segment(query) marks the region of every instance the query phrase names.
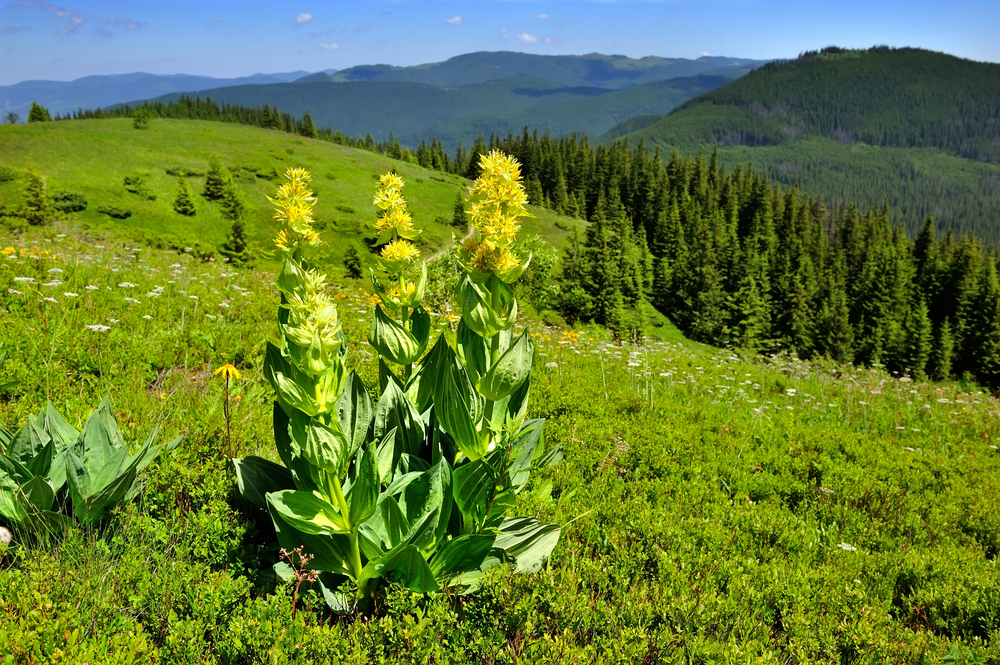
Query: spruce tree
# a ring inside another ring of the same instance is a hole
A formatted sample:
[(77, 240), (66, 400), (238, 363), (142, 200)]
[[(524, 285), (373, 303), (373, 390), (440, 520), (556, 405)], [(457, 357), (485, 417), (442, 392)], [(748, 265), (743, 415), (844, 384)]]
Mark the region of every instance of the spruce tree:
[(308, 138), (316, 138), (317, 134), (315, 125), (312, 117), (308, 109), (304, 113), (302, 120), (301, 135)]
[(24, 172), (25, 179), (24, 186), (24, 218), (30, 225), (44, 225), (49, 223), (53, 215), (53, 209), (47, 192), (45, 177), (34, 169), (30, 168)]
[(452, 226), (462, 230), (463, 235), (467, 231), (470, 221), (469, 217), (465, 209), (465, 204), (461, 191), (456, 195), (456, 199), (453, 208)]
[(935, 380), (945, 380), (951, 376), (952, 362), (954, 347), (954, 340), (950, 321), (945, 319), (940, 326), (930, 358), (930, 377)]
[(906, 356), (904, 362), (904, 369), (908, 370), (916, 379), (924, 379), (927, 375), (927, 369), (931, 356), (933, 341), (933, 331), (926, 302), (921, 298), (911, 310), (905, 327), (906, 345)]
[(31, 123), (52, 121), (52, 119), (48, 110), (44, 107), (33, 101), (28, 117), (28, 122)]
[(187, 216), (194, 216), (197, 212), (187, 183), (184, 179), (180, 179), (178, 192), (173, 204), (173, 210), (178, 213)]
[(218, 158), (212, 157), (209, 163), (209, 167), (206, 176), (205, 187), (202, 194), (203, 197), (209, 200), (221, 200), (224, 196), (226, 192), (227, 182), (231, 180), (231, 176), (227, 170), (225, 170)]

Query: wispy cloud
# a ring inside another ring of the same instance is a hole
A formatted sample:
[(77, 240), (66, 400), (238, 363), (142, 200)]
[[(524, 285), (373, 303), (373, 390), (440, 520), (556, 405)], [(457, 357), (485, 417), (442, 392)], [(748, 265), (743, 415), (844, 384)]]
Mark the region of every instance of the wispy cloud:
[(126, 19), (119, 18), (115, 16), (111, 16), (105, 23), (131, 31), (140, 29), (143, 25), (142, 23)]
[(225, 18), (223, 17), (218, 17), (211, 22), (214, 24), (220, 24), (225, 22)]
[(58, 36), (63, 37), (67, 37), (75, 33), (77, 29), (86, 22), (81, 15), (74, 11), (69, 10), (59, 6), (37, 0), (21, 0), (21, 2), (12, 2), (6, 6), (13, 8), (35, 8), (55, 14), (57, 18), (68, 21), (68, 25), (61, 31), (54, 33)]
[(0, 34), (16, 34), (29, 31), (33, 28), (30, 27), (2, 27), (0, 30)]
[(519, 33), (516, 38), (520, 42), (528, 44), (534, 44), (538, 42), (538, 37), (529, 33), (525, 32), (523, 33)]
[(465, 22), (462, 16), (455, 16), (447, 19), (446, 18), (445, 23), (449, 25), (461, 25)]
[(319, 44), (320, 48), (330, 51), (335, 51), (340, 49), (339, 44), (334, 42), (324, 42)]
[(305, 25), (310, 22), (314, 19), (313, 15), (309, 13), (299, 13), (295, 18), (293, 22), (296, 27), (300, 27)]
[(535, 16), (534, 14), (533, 19), (538, 20), (550, 20), (551, 16), (545, 13), (541, 13), (536, 15)]

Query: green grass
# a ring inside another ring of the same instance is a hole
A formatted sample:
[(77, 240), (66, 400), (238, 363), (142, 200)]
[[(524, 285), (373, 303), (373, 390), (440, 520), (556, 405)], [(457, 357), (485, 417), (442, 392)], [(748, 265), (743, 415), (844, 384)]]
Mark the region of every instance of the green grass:
[[(227, 238), (232, 223), (224, 218), (218, 205), (198, 196), (204, 187), (204, 176), (187, 178), (195, 197), (197, 215), (189, 218), (174, 212), (171, 206), (178, 189), (177, 178), (166, 173), (169, 168), (180, 167), (204, 173), (211, 157), (218, 157), (226, 167), (237, 170), (237, 183), (249, 210), (247, 228), (254, 250), (267, 249), (274, 232), (266, 196), (273, 194), (288, 166), (302, 166), (311, 172), (317, 197), (317, 225), (329, 246), (324, 253), (327, 264), (338, 265), (348, 247), (373, 239), (374, 208), (372, 202), (378, 175), (395, 168), (407, 183), (403, 192), (416, 226), (424, 231), (417, 242), (426, 257), (448, 244), (455, 229), (450, 226), (456, 194), (468, 188), (469, 181), (361, 150), (257, 128), (217, 122), (156, 119), (144, 130), (134, 129), (129, 118), (0, 126), (0, 165), (17, 170), (33, 165), (46, 177), (49, 191), (67, 190), (85, 195), (88, 209), (74, 214), (74, 221), (99, 232), (107, 231), (137, 243), (154, 243), (211, 252)], [(525, 232), (536, 233), (558, 248), (568, 240), (568, 230), (583, 223), (542, 209), (532, 208), (536, 217), (525, 224)], [(141, 174), (157, 200), (145, 200), (124, 190), (124, 177)], [(20, 181), (0, 182), (0, 206), (18, 203), (23, 195)], [(115, 220), (96, 211), (99, 206), (123, 206), (134, 213), (126, 220)], [(260, 178), (245, 166), (263, 175), (278, 174), (275, 178)]]
[[(56, 225), (0, 240), (17, 258), (0, 257), (0, 340), (11, 354), (0, 380), (18, 379), (21, 386), (0, 396), (0, 423), (14, 430), (48, 398), (78, 427), (103, 394), (110, 394), (128, 442), (161, 425), (164, 436), (187, 435), (180, 448), (154, 462), (139, 500), (116, 511), (106, 525), (0, 554), (0, 656), (10, 662), (287, 663), (531, 662), (660, 663), (939, 663), (952, 648), (988, 663), (1000, 663), (1000, 506), (998, 400), (960, 385), (912, 382), (872, 370), (804, 363), (791, 358), (749, 356), (687, 342), (664, 326), (666, 340), (618, 348), (601, 329), (533, 328), (537, 346), (529, 414), (547, 418), (546, 445), (563, 445), (565, 461), (535, 474), (514, 511), (565, 525), (549, 566), (534, 576), (493, 575), (476, 596), (424, 598), (390, 587), (373, 617), (333, 617), (306, 585), (293, 623), (290, 586), (274, 588), (267, 571), (277, 559), (269, 518), (239, 499), (225, 451), (222, 383), (210, 371), (228, 361), (243, 369), (233, 427), (235, 454), (276, 458), (270, 431), (271, 392), (260, 370), (264, 342), (277, 339), (273, 277), (160, 249), (135, 249), (115, 239)], [(376, 381), (375, 355), (365, 341), (371, 308), (369, 296), (337, 285), (335, 295), (350, 347), (350, 362), (370, 386)], [(436, 328), (450, 335), (453, 321), (437, 315)]]

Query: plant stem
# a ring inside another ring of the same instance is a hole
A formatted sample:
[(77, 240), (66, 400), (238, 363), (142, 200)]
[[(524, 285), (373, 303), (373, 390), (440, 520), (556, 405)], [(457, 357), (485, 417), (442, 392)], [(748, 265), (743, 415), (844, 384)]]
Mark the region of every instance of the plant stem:
[[(411, 329), (411, 324), (409, 316), (409, 308), (404, 305), (401, 309), (402, 324), (405, 330), (409, 332)], [(409, 379), (412, 372), (412, 362), (403, 366), (403, 379), (404, 383)]]
[(351, 564), (354, 571), (355, 580), (360, 582), (362, 568), (357, 531), (355, 527), (351, 522), (347, 503), (343, 493), (339, 479), (336, 474), (327, 473), (328, 482), (331, 491), (338, 504), (345, 522), (349, 528), (348, 535), (351, 547), (352, 559)]
[[(499, 286), (499, 279), (494, 273), (490, 279), (491, 305), (493, 311), (499, 314), (500, 301)], [(487, 371), (497, 363), (500, 353), (500, 334), (499, 332), (491, 338), (491, 348), (490, 363)], [(495, 403), (493, 400), (487, 400), (485, 408), (485, 419), (487, 424), (492, 422)]]

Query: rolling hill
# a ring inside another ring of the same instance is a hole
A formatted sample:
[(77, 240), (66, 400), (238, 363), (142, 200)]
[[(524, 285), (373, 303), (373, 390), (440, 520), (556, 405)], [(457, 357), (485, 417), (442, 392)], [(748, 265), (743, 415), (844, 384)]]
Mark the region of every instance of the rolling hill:
[[(98, 231), (105, 230), (132, 241), (212, 252), (227, 237), (231, 223), (224, 218), (218, 204), (199, 197), (210, 157), (218, 157), (232, 172), (248, 210), (247, 229), (254, 250), (270, 245), (274, 230), (270, 222), (272, 209), (264, 195), (272, 195), (287, 166), (301, 166), (311, 171), (319, 202), (316, 207), (317, 225), (328, 244), (326, 259), (338, 264), (350, 246), (362, 247), (374, 236), (370, 228), (376, 214), (371, 202), (379, 174), (395, 169), (407, 182), (404, 192), (417, 227), (423, 230), (417, 242), (425, 256), (448, 244), (455, 229), (450, 224), (456, 195), (470, 184), (458, 176), (435, 172), (370, 152), (253, 127), (205, 121), (156, 119), (144, 130), (135, 130), (128, 119), (105, 119), (0, 126), (0, 164), (15, 172), (31, 166), (45, 176), (50, 195), (63, 190), (85, 196), (88, 208), (72, 214), (77, 222)], [(565, 230), (583, 223), (543, 209), (532, 210), (536, 217), (524, 225), (527, 233), (536, 233), (557, 246), (567, 238)], [(197, 215), (188, 218), (173, 211), (172, 203), (178, 192), (180, 177), (168, 174), (167, 170), (188, 170), (187, 181), (196, 201)], [(0, 207), (19, 202), (23, 194), (20, 180), (0, 181)], [(125, 190), (124, 177), (141, 177), (146, 194), (141, 196)], [(129, 209), (131, 217), (119, 220), (98, 211), (103, 205)]]

